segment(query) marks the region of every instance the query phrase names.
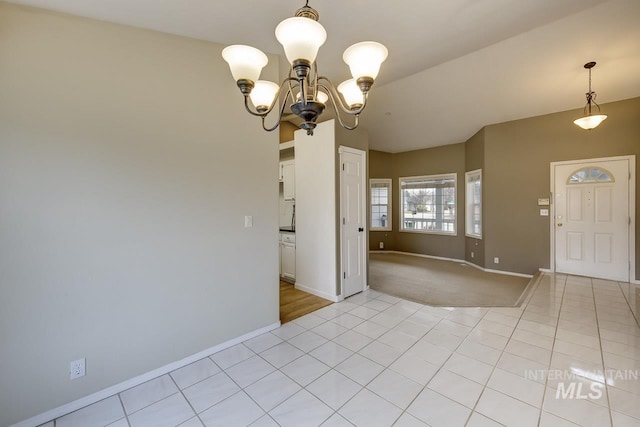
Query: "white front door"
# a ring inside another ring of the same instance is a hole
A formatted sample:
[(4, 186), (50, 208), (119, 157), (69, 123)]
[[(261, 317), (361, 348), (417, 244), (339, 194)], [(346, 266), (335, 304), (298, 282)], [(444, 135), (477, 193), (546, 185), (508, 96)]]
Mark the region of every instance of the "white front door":
[(365, 191), (366, 174), (365, 161), (366, 152), (346, 147), (340, 147), (340, 154), (341, 165), (340, 176), (341, 245), (342, 294), (344, 298), (364, 290), (366, 286), (366, 221), (365, 214), (366, 210)]
[(628, 158), (596, 161), (585, 160), (578, 162), (556, 163), (552, 165), (554, 170), (555, 232), (555, 270), (559, 272), (622, 281), (629, 281), (629, 229), (630, 225), (629, 194), (630, 166)]

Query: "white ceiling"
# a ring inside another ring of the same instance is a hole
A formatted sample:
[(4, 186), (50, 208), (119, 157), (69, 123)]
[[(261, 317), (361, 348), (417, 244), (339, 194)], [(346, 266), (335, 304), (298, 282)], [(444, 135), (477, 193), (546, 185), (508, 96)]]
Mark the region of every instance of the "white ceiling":
[[(386, 45), (390, 52), (372, 91), (361, 123), (370, 131), (370, 148), (396, 152), (465, 141), (484, 125), (582, 107), (588, 79), (583, 63), (594, 60), (599, 63), (593, 71), (593, 87), (600, 103), (640, 96), (640, 0), (397, 0), (393, 2), (311, 0), (310, 5), (318, 10), (321, 22), (328, 32), (328, 38), (318, 57), (319, 71), (337, 83), (348, 77), (348, 69), (341, 59), (345, 47), (362, 40), (376, 40)], [(264, 0), (257, 2), (221, 0), (13, 0), (18, 3), (226, 44), (248, 44), (272, 53), (283, 53), (273, 34), (276, 25), (304, 4), (304, 0)]]

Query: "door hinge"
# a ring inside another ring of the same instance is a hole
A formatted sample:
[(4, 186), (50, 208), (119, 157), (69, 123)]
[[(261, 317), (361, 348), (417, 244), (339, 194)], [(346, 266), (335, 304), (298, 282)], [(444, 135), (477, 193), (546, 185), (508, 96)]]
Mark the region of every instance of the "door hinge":
[(342, 223), (344, 226), (346, 224), (345, 219), (343, 216)]
[(343, 172), (345, 169), (345, 165), (343, 162), (342, 167)]
[(346, 279), (346, 272), (343, 272), (343, 279)]

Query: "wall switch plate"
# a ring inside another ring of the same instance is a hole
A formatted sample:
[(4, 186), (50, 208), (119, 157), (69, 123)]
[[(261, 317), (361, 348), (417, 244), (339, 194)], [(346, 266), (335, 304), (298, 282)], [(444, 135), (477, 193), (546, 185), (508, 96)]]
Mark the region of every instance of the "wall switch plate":
[(253, 227), (253, 217), (249, 215), (246, 215), (245, 218), (245, 228), (249, 228)]
[(379, 247), (380, 249), (384, 249), (384, 242), (380, 241), (382, 242), (379, 242)]
[(70, 365), (70, 379), (73, 380), (86, 375), (86, 362), (85, 358), (83, 358), (71, 362)]
[(499, 257), (494, 257), (494, 262), (495, 264), (499, 264)]
[(471, 251), (471, 258), (474, 258), (474, 253), (475, 252)]
[(540, 216), (549, 216), (549, 209), (540, 209)]

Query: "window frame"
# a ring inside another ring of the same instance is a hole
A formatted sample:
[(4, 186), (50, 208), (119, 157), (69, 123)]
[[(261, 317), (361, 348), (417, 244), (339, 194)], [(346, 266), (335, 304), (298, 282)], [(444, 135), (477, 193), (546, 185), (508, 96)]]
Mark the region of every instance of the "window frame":
[[(392, 179), (388, 178), (369, 178), (369, 231), (392, 231)], [(372, 208), (374, 205), (372, 202), (372, 184), (386, 184), (388, 190), (387, 207), (387, 222), (385, 227), (373, 227), (373, 217)]]
[[(604, 168), (596, 166), (587, 166), (576, 170), (570, 174), (565, 185), (595, 184), (610, 183), (615, 183), (615, 176), (608, 170)], [(581, 179), (580, 181), (574, 182), (571, 181), (574, 176), (575, 176), (582, 171), (587, 171), (590, 178), (588, 179)], [(606, 180), (597, 180), (602, 175), (600, 175), (595, 179), (591, 178), (592, 174), (590, 173), (594, 170), (597, 170), (601, 172), (606, 175), (610, 179)]]
[[(458, 209), (457, 205), (458, 199), (458, 186), (457, 188), (458, 177), (458, 173), (446, 173), (442, 174), (438, 174), (402, 177), (398, 177), (399, 201), (399, 231), (402, 232), (424, 234), (450, 236), (454, 237), (458, 235)], [(403, 182), (414, 180), (426, 180), (447, 179), (451, 177), (454, 181), (454, 189), (455, 193), (454, 202), (454, 207), (455, 217), (453, 221), (454, 231), (450, 232), (441, 231), (409, 229), (404, 228), (404, 195), (402, 187)]]
[[(478, 239), (482, 239), (483, 233), (483, 205), (482, 198), (483, 188), (482, 169), (476, 169), (476, 170), (465, 172), (465, 236)], [(473, 222), (474, 220), (473, 215), (474, 209), (472, 208), (476, 205), (473, 191), (470, 191), (470, 178), (474, 178), (477, 177), (480, 184), (480, 194), (478, 203), (480, 210), (480, 233), (473, 233)]]

